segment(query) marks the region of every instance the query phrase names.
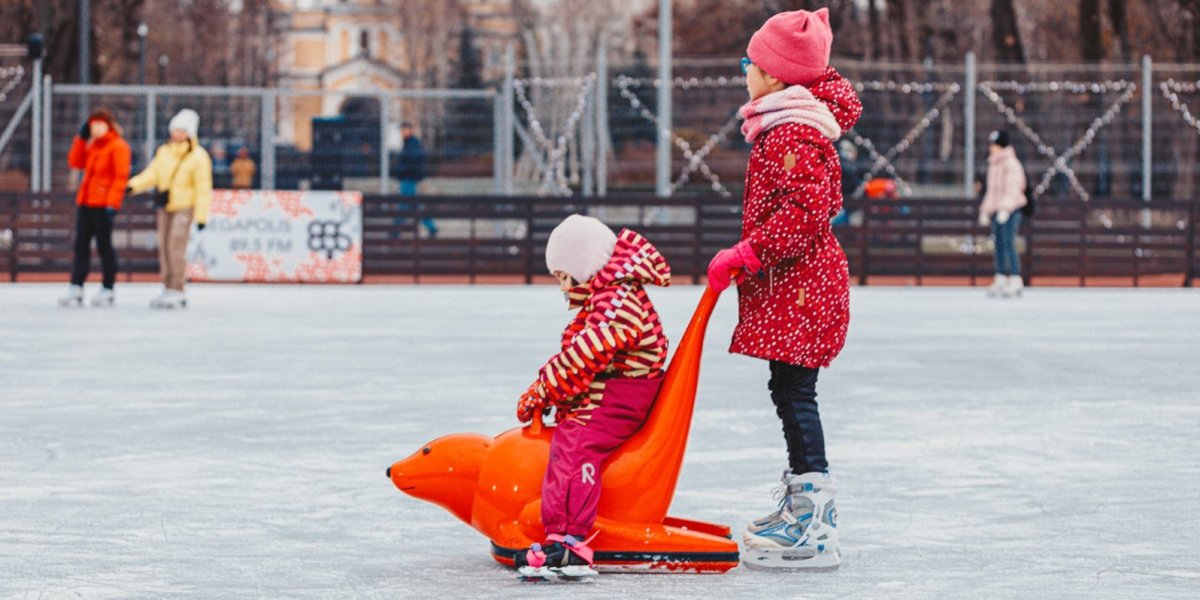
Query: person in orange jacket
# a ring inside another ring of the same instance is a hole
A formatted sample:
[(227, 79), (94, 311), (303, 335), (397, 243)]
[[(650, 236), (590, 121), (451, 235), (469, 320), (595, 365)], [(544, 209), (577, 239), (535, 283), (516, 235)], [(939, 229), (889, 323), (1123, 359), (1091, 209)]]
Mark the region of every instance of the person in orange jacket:
[(105, 109), (98, 109), (89, 116), (74, 139), (68, 155), (69, 166), (83, 171), (83, 177), (76, 196), (77, 216), (75, 231), (73, 264), (69, 292), (59, 301), (62, 306), (82, 306), (83, 286), (89, 273), (91, 256), (90, 249), (93, 237), (101, 258), (102, 270), (102, 289), (91, 301), (92, 306), (112, 306), (117, 269), (117, 258), (112, 242), (112, 233), (116, 216), (121, 207), (131, 170), (131, 149), (124, 139), (112, 113)]

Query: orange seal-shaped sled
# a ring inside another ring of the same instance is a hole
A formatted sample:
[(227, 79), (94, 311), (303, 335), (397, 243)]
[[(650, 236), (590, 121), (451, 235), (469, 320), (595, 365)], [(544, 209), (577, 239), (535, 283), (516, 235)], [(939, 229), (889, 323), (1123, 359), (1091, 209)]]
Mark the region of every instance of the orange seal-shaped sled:
[[(651, 412), (641, 429), (609, 457), (605, 464), (593, 547), (598, 570), (657, 570), (691, 572), (724, 572), (738, 565), (738, 545), (730, 539), (730, 527), (667, 516), (681, 466), (694, 408), (705, 329), (717, 300), (717, 293), (707, 288), (670, 365)], [(453, 434), (438, 439), (387, 469), (394, 485), (406, 494), (440, 505), (491, 539), (493, 558), (511, 567), (514, 553), (546, 537), (540, 519), (541, 486), (548, 459), (552, 431), (536, 419), (530, 426), (509, 430), (494, 438), (476, 434)]]

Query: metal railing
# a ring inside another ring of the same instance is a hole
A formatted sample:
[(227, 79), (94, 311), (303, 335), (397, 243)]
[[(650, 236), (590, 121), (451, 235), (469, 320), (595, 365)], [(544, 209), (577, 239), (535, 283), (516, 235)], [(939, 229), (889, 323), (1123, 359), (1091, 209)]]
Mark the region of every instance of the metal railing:
[[(497, 277), (530, 282), (546, 277), (543, 255), (550, 232), (565, 216), (577, 212), (596, 215), (612, 226), (634, 228), (653, 242), (669, 260), (678, 281), (701, 281), (715, 252), (736, 242), (741, 232), (740, 202), (712, 194), (658, 198), (648, 195), (613, 195), (603, 198), (559, 198), (506, 196), (432, 197), (368, 196), (363, 203), (364, 275), (368, 281), (436, 281), (449, 277), (471, 282)], [(1026, 278), (1033, 284), (1058, 280), (1080, 285), (1096, 283), (1192, 285), (1198, 272), (1197, 234), (1200, 229), (1200, 203), (1160, 200), (1148, 205), (1139, 199), (1096, 199), (1086, 203), (1047, 198), (1038, 203), (1037, 213), (1023, 224), (1018, 241)], [(977, 203), (972, 199), (910, 198), (893, 200), (851, 199), (834, 229), (846, 252), (852, 275), (859, 284), (898, 282), (916, 284), (989, 281), (993, 270), (988, 229), (976, 225)], [(69, 271), (75, 206), (71, 194), (0, 193), (0, 269), (12, 282), (38, 274), (64, 274)], [(141, 200), (128, 201), (118, 220), (114, 237), (124, 278), (157, 271), (153, 210)], [(420, 224), (426, 218), (435, 220), (441, 233), (431, 239)]]

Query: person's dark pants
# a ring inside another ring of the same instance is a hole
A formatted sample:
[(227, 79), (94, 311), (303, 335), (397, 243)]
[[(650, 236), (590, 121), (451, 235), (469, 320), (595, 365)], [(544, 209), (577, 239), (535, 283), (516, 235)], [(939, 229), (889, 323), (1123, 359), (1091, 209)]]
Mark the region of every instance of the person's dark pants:
[(116, 212), (105, 208), (85, 207), (78, 207), (75, 233), (73, 266), (71, 277), (71, 284), (82, 286), (89, 274), (91, 257), (90, 252), (91, 242), (94, 237), (101, 260), (102, 270), (102, 284), (104, 288), (112, 289), (115, 283), (118, 266), (116, 253), (111, 239)]
[[(401, 196), (412, 197), (417, 195), (419, 180), (400, 179), (400, 192)], [(421, 224), (425, 226), (431, 237), (436, 237), (439, 231), (434, 219), (427, 217), (421, 219)]]
[(995, 271), (1000, 274), (1020, 276), (1020, 264), (1018, 252), (1016, 248), (1016, 239), (1022, 216), (1021, 212), (1014, 212), (1004, 224), (1000, 224), (997, 220), (993, 219), (992, 229), (993, 229), (995, 251), (994, 255)]
[(797, 366), (777, 361), (770, 361), (771, 378), (768, 386), (779, 417), (782, 422), (789, 458), (789, 463), (792, 473), (797, 475), (810, 472), (827, 472), (828, 468), (825, 453), (823, 432), (818, 410), (815, 387), (818, 377), (819, 369)]

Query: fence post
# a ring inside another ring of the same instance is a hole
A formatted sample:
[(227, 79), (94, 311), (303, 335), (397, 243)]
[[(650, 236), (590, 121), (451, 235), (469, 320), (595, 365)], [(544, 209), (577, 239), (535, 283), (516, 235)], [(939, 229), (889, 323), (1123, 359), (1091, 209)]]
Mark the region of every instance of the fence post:
[(387, 141), (387, 132), (388, 128), (390, 103), (386, 93), (380, 93), (378, 100), (380, 104), (379, 137), (380, 135), (379, 158), (380, 182), (379, 194), (386, 195), (389, 193), (389, 167)]
[(596, 120), (595, 129), (597, 141), (595, 171), (597, 195), (606, 197), (607, 191), (607, 165), (609, 136), (608, 127), (608, 106), (607, 99), (609, 88), (608, 74), (607, 37), (603, 33), (600, 38), (597, 56), (596, 106), (595, 115)]
[(693, 241), (693, 257), (692, 274), (693, 284), (699, 284), (701, 280), (701, 273), (705, 273), (702, 251), (704, 225), (702, 221), (703, 217), (703, 197), (699, 195), (694, 195), (692, 201), (692, 207), (694, 214), (694, 224), (692, 233)]
[(40, 162), (42, 157), (40, 145), (42, 140), (39, 134), (43, 117), (42, 109), (44, 100), (41, 88), (42, 82), (42, 59), (34, 60), (32, 85), (29, 93), (33, 95), (32, 115), (30, 127), (31, 136), (30, 153), (30, 190), (35, 193), (42, 191), (41, 179), (42, 171)]
[(595, 135), (596, 131), (594, 114), (596, 105), (595, 96), (597, 87), (593, 86), (591, 93), (591, 97), (587, 99), (582, 119), (582, 135), (581, 146), (583, 178), (582, 185), (582, 191), (585, 198), (594, 195), (594, 183), (595, 147)]
[(504, 191), (503, 167), (501, 153), (501, 149), (503, 145), (503, 98), (498, 92), (493, 98), (493, 193), (497, 195), (502, 195)]
[(656, 196), (665, 197), (670, 195), (671, 132), (672, 126), (672, 89), (673, 85), (672, 64), (672, 2), (668, 0), (659, 0), (659, 51), (657, 108), (658, 125), (656, 149)]
[(869, 226), (871, 210), (872, 206), (869, 200), (863, 203), (862, 212), (863, 216), (862, 220), (859, 244), (861, 271), (859, 275), (859, 286), (867, 286), (869, 266)]
[(153, 156), (154, 150), (156, 114), (156, 94), (152, 89), (146, 93), (145, 130), (143, 144), (143, 154), (146, 166), (148, 165)]
[(512, 195), (514, 191), (513, 173), (515, 160), (514, 153), (514, 83), (516, 67), (514, 46), (510, 43), (506, 48), (505, 61), (505, 75), (502, 90), (503, 121), (502, 126), (502, 147), (500, 153), (502, 159), (503, 195)]
[(42, 130), (43, 140), (41, 145), (42, 153), (42, 187), (44, 192), (50, 192), (52, 187), (52, 163), (51, 157), (52, 121), (52, 113), (51, 108), (53, 97), (52, 93), (53, 81), (51, 76), (45, 75), (43, 79), (43, 109)]
[(1198, 227), (1197, 218), (1199, 211), (1200, 202), (1192, 201), (1190, 203), (1188, 237), (1188, 246), (1186, 254), (1188, 260), (1185, 274), (1184, 287), (1193, 287), (1193, 281), (1196, 276), (1195, 268), (1197, 259), (1196, 246), (1196, 232)]
[(1142, 125), (1142, 199), (1147, 202), (1151, 200), (1152, 194), (1152, 87), (1152, 58), (1148, 55), (1144, 55), (1142, 61), (1142, 106), (1143, 110)]
[(975, 99), (976, 95), (977, 76), (976, 55), (970, 51), (966, 56), (965, 68), (964, 97), (964, 172), (963, 191), (966, 196), (974, 198), (975, 162), (975, 139), (976, 117)]
[(268, 91), (261, 96), (261, 172), (260, 186), (265, 190), (274, 190), (276, 173), (275, 150), (274, 145), (275, 109), (276, 93)]
[(1031, 218), (1029, 219), (1024, 219), (1023, 223), (1026, 229), (1026, 250), (1024, 259), (1023, 278), (1023, 283), (1026, 287), (1030, 286), (1032, 282), (1034, 263), (1034, 232), (1036, 220)]
[(534, 205), (532, 200), (523, 203), (525, 211), (526, 225), (526, 238), (524, 246), (524, 257), (523, 264), (525, 284), (528, 285), (533, 283), (533, 273), (531, 264), (534, 255), (535, 237), (534, 227), (535, 223), (534, 212)]
[(11, 242), (8, 252), (9, 256), (10, 282), (15, 283), (18, 279), (19, 263), (17, 257), (17, 250), (20, 246), (21, 229), (19, 225), (20, 221), (20, 202), (19, 198), (13, 198), (12, 209), (10, 220), (12, 233)]

